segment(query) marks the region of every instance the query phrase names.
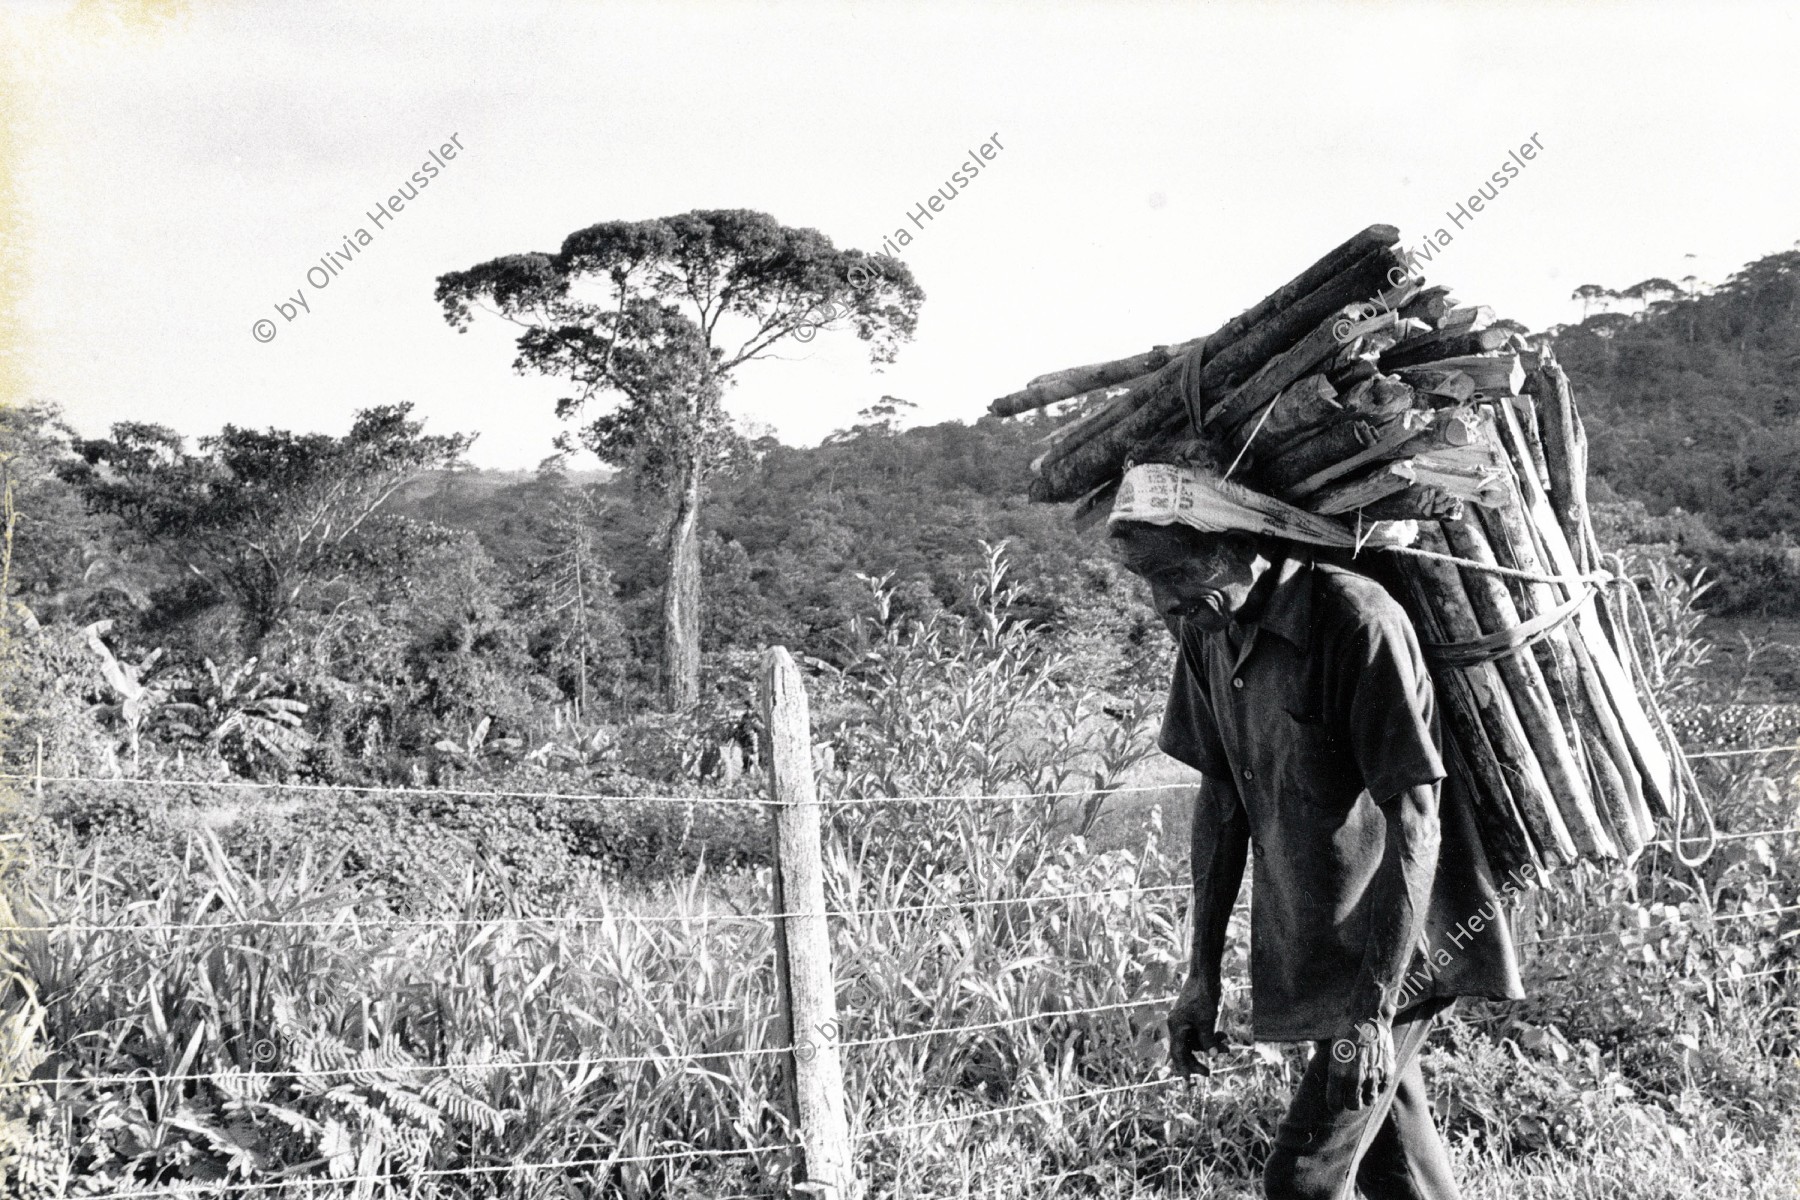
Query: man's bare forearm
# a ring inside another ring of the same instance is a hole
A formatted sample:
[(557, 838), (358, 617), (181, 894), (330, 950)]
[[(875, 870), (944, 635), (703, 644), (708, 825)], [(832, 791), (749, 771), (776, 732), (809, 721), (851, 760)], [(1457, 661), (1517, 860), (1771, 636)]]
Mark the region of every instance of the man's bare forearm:
[(1355, 994), (1354, 1009), (1360, 1016), (1391, 1021), (1397, 1010), (1400, 987), (1413, 952), (1422, 938), (1439, 850), (1438, 784), (1411, 788), (1380, 805), (1387, 819), (1386, 852), (1371, 887), (1369, 935)]
[(1189, 970), (1190, 986), (1198, 986), (1215, 999), (1219, 996), (1221, 963), (1229, 921), (1241, 883), (1249, 842), (1248, 822), (1234, 784), (1203, 776), (1193, 815), (1191, 838), (1192, 905), (1190, 910), (1193, 924)]

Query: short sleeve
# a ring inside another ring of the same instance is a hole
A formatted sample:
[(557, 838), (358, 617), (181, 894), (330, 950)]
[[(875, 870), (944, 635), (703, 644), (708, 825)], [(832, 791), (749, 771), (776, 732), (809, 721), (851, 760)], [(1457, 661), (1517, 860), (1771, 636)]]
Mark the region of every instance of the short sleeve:
[(1214, 779), (1229, 780), (1231, 775), (1206, 685), (1205, 675), (1185, 628), (1178, 638), (1178, 655), (1158, 743), (1163, 752)]
[(1335, 673), (1352, 754), (1367, 792), (1379, 803), (1412, 788), (1444, 779), (1446, 772), (1440, 750), (1435, 692), (1411, 622), (1395, 602), (1383, 593), (1381, 601), (1361, 607), (1357, 619), (1342, 640)]

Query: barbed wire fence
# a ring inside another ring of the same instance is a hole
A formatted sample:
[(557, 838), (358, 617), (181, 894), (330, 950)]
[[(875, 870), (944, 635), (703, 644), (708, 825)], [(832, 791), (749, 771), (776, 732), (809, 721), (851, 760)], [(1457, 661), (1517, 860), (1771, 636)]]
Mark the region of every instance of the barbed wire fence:
[[(1187, 892), (1186, 884), (1098, 888), (1025, 897), (958, 897), (919, 903), (831, 908), (824, 902), (821, 810), (827, 808), (918, 803), (1090, 799), (1095, 789), (975, 794), (818, 797), (814, 776), (807, 700), (799, 671), (779, 646), (765, 662), (764, 717), (769, 740), (769, 797), (707, 797), (442, 788), (419, 789), (227, 780), (170, 780), (44, 775), (0, 772), (0, 780), (42, 790), (45, 784), (136, 787), (180, 786), (316, 794), (361, 794), (752, 807), (769, 813), (774, 850), (773, 903), (769, 912), (544, 914), (479, 918), (390, 916), (270, 919), (224, 915), (217, 920), (120, 923), (57, 921), (10, 926), (12, 935), (213, 933), (234, 928), (330, 930), (345, 933), (367, 929), (447, 930), (503, 924), (556, 926), (769, 924), (775, 937), (778, 1045), (739, 1049), (410, 1064), (400, 1068), (353, 1063), (333, 1068), (66, 1075), (0, 1081), (0, 1092), (175, 1084), (346, 1078), (368, 1082), (390, 1071), (441, 1077), (543, 1068), (684, 1067), (725, 1058), (777, 1058), (782, 1081), (781, 1107), (796, 1140), (723, 1148), (684, 1146), (661, 1151), (415, 1170), (144, 1186), (117, 1194), (135, 1197), (290, 1194), (354, 1187), (361, 1196), (372, 1184), (416, 1185), (419, 1180), (604, 1170), (709, 1159), (786, 1157), (794, 1190), (826, 1200), (848, 1200), (861, 1194), (856, 1145), (935, 1128), (1161, 1090), (1182, 1082), (1176, 1074), (872, 1128), (853, 1129), (845, 1099), (842, 1052), (1168, 1006), (1176, 995), (1161, 994), (1112, 1003), (1036, 1011), (1012, 1017), (854, 1038), (840, 1037), (828, 921), (1001, 906), (1030, 906)], [(1637, 929), (1584, 932), (1523, 940), (1520, 949), (1784, 916), (1800, 909), (1795, 903)], [(1799, 744), (1687, 752), (1692, 760), (1800, 753)], [(1800, 826), (1718, 834), (1720, 841), (1800, 836)], [(1789, 964), (1754, 972), (1734, 970), (1725, 981), (1734, 984), (1795, 974)], [(1178, 784), (1108, 787), (1106, 794), (1165, 793)], [(1209, 1076), (1241, 1074), (1257, 1067), (1254, 1059), (1213, 1067)], [(1234, 980), (1223, 991), (1241, 994), (1249, 984)], [(1672, 846), (1668, 838), (1649, 843), (1646, 849)]]

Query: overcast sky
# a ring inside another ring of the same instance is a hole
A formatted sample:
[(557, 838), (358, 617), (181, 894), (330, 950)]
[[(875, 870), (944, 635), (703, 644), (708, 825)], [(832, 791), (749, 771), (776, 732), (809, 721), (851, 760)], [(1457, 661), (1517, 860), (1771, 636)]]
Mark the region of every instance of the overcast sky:
[[(1535, 328), (1580, 316), (1568, 293), (1581, 282), (1622, 287), (1651, 275), (1721, 281), (1745, 261), (1795, 244), (1800, 31), (1794, 6), (1446, 4), (743, 4), (192, 3), (167, 20), (112, 24), (53, 3), (8, 5), (17, 193), (23, 219), (25, 377), (30, 397), (58, 402), (85, 432), (129, 417), (201, 434), (226, 423), (342, 432), (357, 407), (410, 400), (437, 431), (479, 431), (474, 462), (528, 468), (550, 451), (558, 382), (515, 375), (510, 327), (490, 318), (457, 335), (431, 299), (435, 277), (505, 253), (554, 249), (575, 228), (712, 207), (750, 207), (869, 251), (902, 226), (915, 235), (903, 254), (927, 294), (916, 340), (879, 374), (850, 333), (824, 336), (743, 370), (730, 404), (793, 443), (813, 443), (886, 392), (917, 402), (920, 420), (975, 419), (990, 399), (1043, 372), (1207, 333), (1366, 223), (1395, 223), (1409, 247), (1441, 227), (1453, 234), (1427, 274)], [(922, 230), (905, 218), (985, 139), (999, 138), (1000, 154)], [(366, 214), (455, 134), (463, 149), (404, 210), (376, 229)], [(1446, 216), (1533, 136), (1543, 150), (1461, 229)], [(305, 273), (361, 226), (373, 236), (321, 289)], [(274, 306), (299, 291), (311, 306), (287, 321)]]

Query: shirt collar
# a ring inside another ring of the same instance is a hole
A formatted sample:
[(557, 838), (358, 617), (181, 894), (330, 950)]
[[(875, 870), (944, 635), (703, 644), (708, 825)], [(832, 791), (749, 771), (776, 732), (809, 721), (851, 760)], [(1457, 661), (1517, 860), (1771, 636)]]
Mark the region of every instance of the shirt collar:
[(1312, 627), (1313, 564), (1307, 560), (1290, 556), (1284, 556), (1269, 567), (1275, 578), (1271, 590), (1266, 594), (1259, 614), (1244, 623), (1276, 634), (1302, 651), (1308, 646)]

